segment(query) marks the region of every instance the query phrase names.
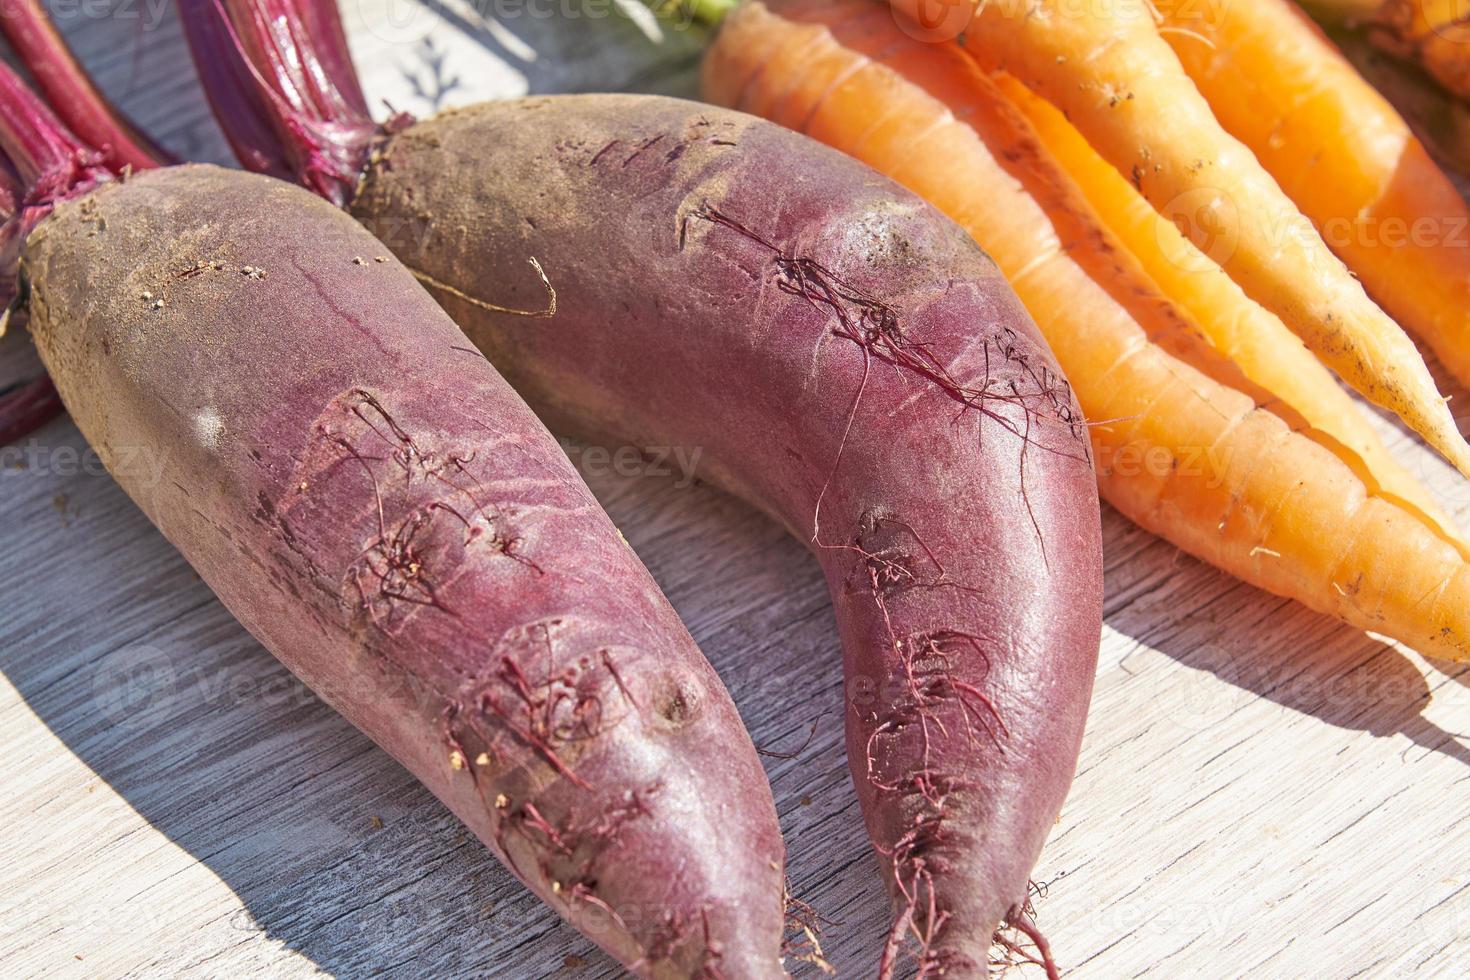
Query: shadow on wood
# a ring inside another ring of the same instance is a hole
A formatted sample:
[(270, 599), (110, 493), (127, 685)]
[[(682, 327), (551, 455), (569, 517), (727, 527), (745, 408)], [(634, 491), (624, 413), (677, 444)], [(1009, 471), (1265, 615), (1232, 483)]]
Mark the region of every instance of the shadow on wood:
[[(119, 831), (123, 840), (145, 823), (188, 853), (144, 864), (117, 864), (115, 839), (102, 834), (42, 856), (71, 865), (50, 878), (49, 894), (85, 894), (96, 906), (73, 941), (88, 950), (108, 941), (109, 930), (159, 934), (138, 970), (183, 968), (234, 947), (262, 942), (289, 948), (332, 974), (550, 976), (573, 964), (578, 978), (620, 976), (618, 968), (534, 898), (410, 775), (313, 695), (246, 633), (96, 463), (69, 475), (40, 468), (10, 477), (5, 526), (30, 528), (18, 547), (49, 556), (8, 618), (0, 669), (41, 723), (141, 817)], [(696, 484), (611, 474), (590, 455), (577, 461), (615, 518), (650, 565), (730, 687), (766, 757), (790, 851), (792, 890), (833, 921), (830, 957), (853, 975), (875, 964), (888, 909), (851, 790), (842, 747), (840, 654), (825, 584), (801, 544), (737, 501)], [(71, 423), (58, 422), (40, 434), (47, 460), (63, 446), (85, 459), (85, 444)], [(198, 931), (151, 921), (146, 910), (178, 902), (213, 925)], [(86, 821), (85, 778), (33, 789), (76, 801)], [(198, 861), (234, 892), (233, 900), (190, 871)], [(55, 921), (42, 896), (39, 919)]]
[[(561, 3), (554, 13), (551, 4), (492, 3), (484, 0), (452, 5), (441, 0), (422, 0), (423, 5), (455, 30), (478, 43), (488, 54), (510, 65), (525, 76), (528, 94), (549, 94), (576, 91), (632, 91), (698, 98), (698, 66), (708, 34), (705, 29), (673, 20), (659, 20), (657, 29), (663, 40), (651, 40), (614, 4)], [(569, 78), (567, 65), (576, 65), (577, 79)], [(423, 113), (427, 106), (405, 107)], [(629, 58), (630, 52), (640, 52), (644, 57)], [(597, 78), (595, 83), (587, 84), (588, 76)]]
[[(1262, 698), (1337, 727), (1381, 737), (1402, 734), (1426, 750), (1440, 752), (1470, 767), (1470, 747), (1421, 715), (1431, 698), (1431, 686), (1422, 669), (1394, 647), (1334, 619), (1232, 579), (1208, 565), (1176, 551), (1173, 559), (1137, 560), (1139, 546), (1127, 547), (1123, 538), (1141, 535), (1109, 508), (1104, 525), (1108, 527), (1105, 620), (1114, 629), (1194, 670), (1206, 671), (1237, 690), (1237, 697), (1216, 689), (1198, 692), (1210, 702), (1181, 697), (1178, 710), (1192, 714), (1193, 727), (1214, 729), (1224, 739), (1230, 731), (1229, 719), (1249, 698)], [(1154, 538), (1142, 548), (1173, 550), (1167, 543)], [(1119, 665), (1130, 670), (1128, 654)]]

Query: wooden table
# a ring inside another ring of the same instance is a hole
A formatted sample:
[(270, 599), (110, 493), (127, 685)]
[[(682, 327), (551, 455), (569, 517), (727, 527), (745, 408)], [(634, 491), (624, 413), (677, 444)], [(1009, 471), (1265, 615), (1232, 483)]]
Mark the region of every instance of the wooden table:
[[(254, 975), (612, 977), (618, 967), (532, 898), (408, 774), (303, 688), (242, 629), (98, 466), (73, 425), (62, 420), (0, 458), (0, 582), (0, 972), (7, 976)], [(1465, 670), (1426, 661), (1219, 574), (1107, 512), (1106, 632), (1088, 736), (1073, 793), (1039, 864), (1038, 917), (1071, 974), (1083, 978), (1463, 976), (1470, 966), (1470, 746), (1470, 691)], [(724, 678), (760, 746), (795, 758), (766, 758), (788, 845), (792, 888), (828, 918), (825, 947), (841, 978), (871, 975), (887, 916), (875, 863), (863, 836), (842, 753), (839, 651), (826, 591), (813, 559), (767, 520), (713, 489), (651, 474), (622, 478), (570, 447), (593, 487), (649, 565)], [(666, 28), (659, 42), (605, 0), (499, 0), (484, 17), (461, 0), (361, 0), (344, 8), (370, 96), (409, 111), (525, 93), (617, 88), (694, 95), (700, 38)], [(182, 156), (225, 162), (229, 155), (198, 94), (174, 16), (155, 0), (60, 5), (63, 27), (108, 92)], [(1395, 447), (1463, 515), (1470, 511), (1470, 486), (1379, 418)], [(27, 341), (13, 336), (0, 348), (1, 382), (35, 371)]]

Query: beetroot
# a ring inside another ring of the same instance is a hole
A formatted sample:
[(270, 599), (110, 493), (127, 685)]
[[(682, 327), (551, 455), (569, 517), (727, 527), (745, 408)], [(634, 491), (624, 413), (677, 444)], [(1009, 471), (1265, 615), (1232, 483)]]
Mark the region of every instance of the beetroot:
[(362, 110), (331, 3), (303, 0), (189, 0), (183, 8), (198, 66), (240, 158), (290, 173), (347, 208), (388, 244), (539, 413), (568, 433), (701, 451), (704, 475), (760, 506), (811, 546), (830, 583), (846, 659), (848, 759), (871, 836), (894, 896), (896, 915), (881, 973), (908, 950), (924, 974), (977, 975), (986, 970), (993, 934), (1004, 922), (1036, 935), (1025, 912), (1029, 875), (1074, 770), (1101, 633), (1100, 516), (1086, 430), (1070, 388), (1029, 317), (993, 264), (960, 228), (892, 181), (817, 143), (746, 115), (643, 95), (536, 98), (449, 112), (417, 125), (399, 117), (377, 130)]
[[(1066, 382), (1019, 301), (971, 238), (912, 194), (820, 144), (744, 115), (653, 96), (572, 96), (492, 104), (444, 114), (393, 135), (372, 161), (350, 211), (388, 240), (474, 341), (553, 427), (585, 436), (700, 449), (706, 476), (760, 506), (810, 545), (828, 577), (845, 652), (848, 759), (870, 831), (898, 909), (889, 957), (907, 940), (925, 968), (964, 976), (984, 970), (994, 929), (1005, 920), (1022, 925), (1030, 872), (1073, 776), (1101, 632), (1100, 517), (1084, 425)], [(547, 292), (530, 259), (536, 259), (556, 293), (556, 315), (532, 321), (491, 308), (542, 309)]]
[[(205, 166), (178, 166), (118, 179), (0, 70), (0, 142), (29, 189), (20, 221), (20, 280), (37, 348), (79, 427), (131, 496), (247, 628), (309, 686), (414, 772), (535, 892), (641, 977), (778, 976), (783, 916), (782, 847), (768, 784), (731, 700), (662, 595), (544, 427), (397, 260), (367, 231), (329, 203), (283, 181)], [(168, 463), (157, 485), (117, 462), (141, 451)]]

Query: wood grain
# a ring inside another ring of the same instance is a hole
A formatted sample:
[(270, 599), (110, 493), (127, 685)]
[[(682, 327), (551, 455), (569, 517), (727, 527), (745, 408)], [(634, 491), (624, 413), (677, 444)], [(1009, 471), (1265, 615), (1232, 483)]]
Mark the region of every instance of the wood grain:
[[(305, 690), (239, 627), (98, 466), (73, 426), (64, 420), (0, 455), (0, 578), (6, 583), (0, 633), (0, 966), (6, 976), (382, 976), (613, 977), (619, 968), (538, 904), (403, 770)], [(1459, 977), (1470, 969), (1470, 866), (1460, 811), (1470, 804), (1470, 674), (1417, 657), (1227, 578), (1106, 513), (1107, 624), (1092, 717), (1075, 788), (1038, 868), (1040, 921), (1072, 976)], [(841, 750), (840, 657), (825, 587), (805, 549), (748, 508), (702, 485), (651, 473), (622, 477), (569, 445), (586, 477), (652, 570), (729, 686), (766, 757), (789, 847), (792, 888), (830, 920), (823, 940), (840, 977), (871, 975), (887, 915), (875, 863), (866, 846)], [(343, 7), (371, 99), (412, 111), (531, 92), (621, 89), (693, 95), (700, 37), (667, 29), (657, 45), (609, 4), (366, 0)], [(156, 0), (58, 7), (63, 28), (110, 95), (182, 156), (225, 162), (229, 154), (196, 92), (174, 15)], [(1462, 517), (1470, 512), (1470, 490), (1424, 449), (1375, 416), (1395, 447)], [(0, 383), (36, 370), (22, 337), (0, 344)]]

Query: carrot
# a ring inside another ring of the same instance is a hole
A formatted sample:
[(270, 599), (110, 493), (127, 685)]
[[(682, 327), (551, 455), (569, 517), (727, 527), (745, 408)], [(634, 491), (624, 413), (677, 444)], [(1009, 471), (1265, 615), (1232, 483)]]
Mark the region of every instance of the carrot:
[(1310, 0), (1302, 5), (1324, 22), (1360, 29), (1377, 49), (1424, 69), (1446, 92), (1463, 99), (1470, 98), (1470, 59), (1464, 47), (1470, 40), (1470, 26), (1466, 22), (1463, 5), (1454, 0)]
[[(643, 96), (566, 96), (477, 105), (397, 128), (363, 164), (349, 212), (383, 237), (535, 407), (568, 433), (700, 448), (708, 476), (762, 508), (807, 543), (828, 578), (849, 690), (843, 711), (849, 770), (895, 908), (879, 976), (912, 966), (922, 976), (976, 976), (984, 973), (995, 935), (1046, 960), (1044, 945), (1028, 938), (1028, 876), (1061, 805), (1075, 765), (1100, 635), (1100, 523), (1088, 438), (1067, 382), (1012, 289), (966, 233), (912, 193), (847, 157), (766, 121), (692, 102)], [(289, 96), (273, 64), (254, 64), (283, 140), (335, 132), (336, 109)], [(239, 30), (260, 30), (246, 2), (194, 0), (183, 9), (206, 85), (219, 86), (232, 50), (198, 42), (197, 20), (228, 13)], [(557, 292), (556, 310), (532, 329), (496, 306), (537, 304), (542, 286), (525, 259), (540, 261)], [(310, 50), (280, 51), (293, 65), (311, 63)]]
[[(1392, 458), (1345, 391), (1278, 318), (1250, 300), (1220, 268), (1149, 206), (1132, 185), (1099, 156), (1059, 111), (1007, 74), (999, 73), (993, 79), (1009, 100), (1025, 115), (1037, 139), (1073, 180), (1097, 216), (1139, 262), (1152, 281), (1198, 324), (1216, 350), (1242, 369), (1245, 376), (1267, 393), (1267, 404), (1292, 426), (1325, 445), (1350, 467), (1372, 494), (1392, 501), (1422, 517), (1470, 557), (1463, 536), (1419, 482)], [(1186, 356), (1192, 365), (1207, 371), (1208, 366)]]
[[(1105, 4), (1064, 4), (1059, 0), (1025, 2), (978, 3), (970, 19), (967, 4), (946, 7), (945, 30), (963, 31), (965, 50), (990, 69), (1005, 69), (1062, 110), (1102, 155), (1130, 179), (1155, 209), (1178, 225), (1260, 304), (1278, 315), (1340, 378), (1373, 402), (1395, 413), (1470, 477), (1470, 452), (1414, 344), (1372, 301), (1245, 147), (1223, 131), (1154, 25), (1149, 0), (1121, 0)], [(930, 7), (929, 0), (892, 0), (896, 10), (911, 17)]]
[[(29, 284), (24, 306), (38, 350), (78, 426), (120, 483), (245, 627), (318, 694), (412, 770), (531, 890), (643, 977), (778, 977), (783, 920), (782, 843), (767, 780), (732, 701), (667, 602), (549, 433), (386, 247), (337, 208), (284, 181), (208, 166), (165, 167), (130, 175), (64, 130), (8, 71), (0, 67), (0, 146), (25, 187), (24, 204), (5, 230), (20, 245), (7, 271)], [(120, 461), (137, 452), (168, 460), (168, 480), (157, 481)]]
[[(0, 448), (19, 440), (61, 414), (64, 409), (50, 377), (44, 374), (12, 385), (0, 391)], [(7, 272), (7, 268), (13, 266), (19, 243), (14, 220), (21, 211), (25, 191), (17, 175), (9, 167), (0, 167), (0, 303), (6, 310), (0, 317), (0, 337), (4, 337), (11, 318), (9, 307), (16, 298), (17, 284), (13, 271)]]
[(1345, 60), (1298, 9), (1285, 0), (1233, 0), (1205, 18), (1196, 15), (1189, 0), (1162, 0), (1158, 6), (1167, 23), (1180, 29), (1165, 35), (1224, 127), (1245, 143), (1384, 307), (1426, 342), (1462, 384), (1470, 385), (1470, 207), (1393, 108)]
[(1419, 67), (1389, 55), (1373, 45), (1360, 30), (1327, 21), (1324, 26), (1331, 40), (1354, 67), (1401, 115), (1437, 163), (1449, 173), (1462, 178), (1470, 177), (1470, 103), (1446, 91)]
[(959, 221), (995, 259), (1047, 336), (1089, 417), (1102, 494), (1127, 517), (1247, 581), (1439, 657), (1470, 658), (1470, 565), (1431, 525), (1393, 502), (1371, 494), (1342, 460), (1242, 394), (1170, 355), (1078, 259), (1074, 208), (1067, 205), (1066, 182), (1019, 114), (978, 67), (954, 46), (917, 43), (865, 0), (794, 0), (775, 4), (747, 3), (727, 19), (705, 61), (705, 92), (715, 101), (739, 107), (751, 106), (854, 155), (912, 187)]

